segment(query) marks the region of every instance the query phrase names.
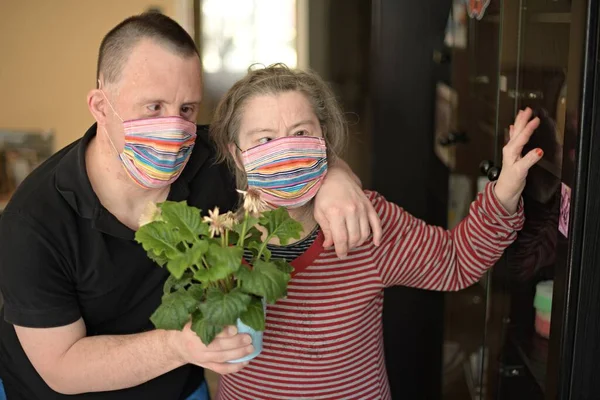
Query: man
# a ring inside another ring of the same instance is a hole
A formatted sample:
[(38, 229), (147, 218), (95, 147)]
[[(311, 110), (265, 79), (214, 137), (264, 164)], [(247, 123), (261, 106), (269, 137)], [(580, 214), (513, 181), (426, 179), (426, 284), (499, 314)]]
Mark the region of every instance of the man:
[[(149, 260), (141, 247), (133, 239), (141, 215), (148, 202), (183, 201), (205, 210), (217, 206), (231, 210), (237, 202), (233, 181), (224, 165), (214, 164), (214, 151), (207, 137), (207, 128), (194, 125), (201, 99), (201, 64), (193, 41), (179, 25), (161, 14), (145, 14), (127, 19), (108, 33), (101, 44), (98, 62), (98, 87), (88, 94), (88, 106), (96, 122), (81, 139), (59, 151), (32, 174), (18, 189), (0, 220), (0, 285), (5, 301), (0, 336), (0, 374), (10, 400), (79, 398), (102, 399), (185, 399), (194, 392), (205, 395), (202, 366), (223, 374), (236, 372), (246, 365), (227, 363), (252, 352), (250, 339), (229, 327), (208, 347), (187, 327), (182, 331), (154, 330), (148, 318), (159, 304), (163, 285), (168, 273)], [(345, 165), (334, 165), (318, 196), (315, 216), (341, 257), (351, 247), (362, 243), (369, 235), (371, 226), (376, 243), (380, 234), (379, 220)]]

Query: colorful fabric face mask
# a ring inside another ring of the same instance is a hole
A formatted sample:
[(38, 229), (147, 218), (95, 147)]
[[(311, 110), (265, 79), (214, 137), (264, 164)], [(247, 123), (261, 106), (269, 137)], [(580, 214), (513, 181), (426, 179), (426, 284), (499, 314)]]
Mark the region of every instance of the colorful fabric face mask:
[(296, 208), (304, 205), (310, 201), (317, 193), (327, 172), (327, 151), (324, 139), (316, 137), (301, 137), (295, 136), (276, 139), (242, 152), (249, 187), (259, 189), (263, 195), (263, 199), (271, 205), (277, 207)]
[(196, 124), (177, 116), (172, 117), (162, 117), (124, 121), (125, 142), (124, 150), (119, 156), (126, 171), (132, 180), (143, 188), (152, 189), (164, 187), (174, 182), (180, 175), (188, 161), (195, 143), (196, 135)]
[(180, 175), (188, 161), (195, 143), (197, 128), (195, 124), (179, 116), (159, 117), (124, 121), (115, 110), (103, 91), (101, 91), (116, 116), (122, 121), (124, 130), (124, 149), (122, 153), (118, 152), (107, 132), (109, 140), (119, 157), (126, 172), (131, 179), (140, 186), (146, 189), (155, 189), (167, 186), (174, 182)]

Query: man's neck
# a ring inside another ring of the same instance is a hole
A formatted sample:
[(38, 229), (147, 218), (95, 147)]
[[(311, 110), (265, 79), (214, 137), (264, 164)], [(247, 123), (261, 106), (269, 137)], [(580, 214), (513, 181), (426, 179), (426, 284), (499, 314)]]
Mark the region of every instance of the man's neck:
[(125, 171), (117, 154), (104, 135), (100, 134), (93, 138), (86, 150), (86, 165), (87, 173), (94, 191), (98, 197), (101, 204), (122, 223), (133, 230), (137, 230), (139, 226), (139, 219), (144, 209), (149, 202), (161, 202), (166, 200), (169, 192), (169, 187), (149, 190), (140, 187), (132, 181)]

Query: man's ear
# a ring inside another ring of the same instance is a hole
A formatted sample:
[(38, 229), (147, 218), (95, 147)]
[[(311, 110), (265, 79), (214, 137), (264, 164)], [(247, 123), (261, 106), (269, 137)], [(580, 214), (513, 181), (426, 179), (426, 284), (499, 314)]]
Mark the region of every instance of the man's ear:
[(241, 152), (238, 148), (234, 143), (230, 143), (232, 144), (229, 144), (229, 151), (232, 157), (233, 158), (238, 169), (242, 171), (245, 171), (244, 165), (242, 159)]
[(107, 113), (109, 109), (107, 106), (106, 100), (100, 89), (93, 89), (88, 93), (87, 100), (88, 108), (96, 121), (100, 126), (106, 125)]

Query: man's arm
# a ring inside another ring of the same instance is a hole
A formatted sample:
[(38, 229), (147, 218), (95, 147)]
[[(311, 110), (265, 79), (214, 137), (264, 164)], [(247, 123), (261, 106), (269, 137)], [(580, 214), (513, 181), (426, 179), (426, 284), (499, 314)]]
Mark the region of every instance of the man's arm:
[(345, 257), (348, 251), (353, 248), (362, 245), (372, 233), (374, 245), (380, 245), (382, 231), (380, 219), (373, 206), (361, 188), (361, 182), (344, 161), (338, 159), (331, 163), (325, 180), (315, 199), (315, 218), (323, 231), (325, 238), (325, 247), (335, 245), (336, 252), (340, 258)]
[(139, 334), (86, 337), (85, 323), (81, 320), (66, 326), (54, 328), (28, 328), (15, 326), (18, 337), (25, 352), (39, 374), (50, 387), (57, 392), (69, 395), (90, 392), (110, 391), (136, 386), (186, 364), (191, 363), (210, 369), (220, 374), (236, 373), (247, 364), (230, 364), (225, 362), (246, 356), (253, 351), (249, 335), (237, 335), (234, 327), (230, 327), (216, 338), (207, 348), (187, 325), (182, 332), (174, 331), (156, 330)]

